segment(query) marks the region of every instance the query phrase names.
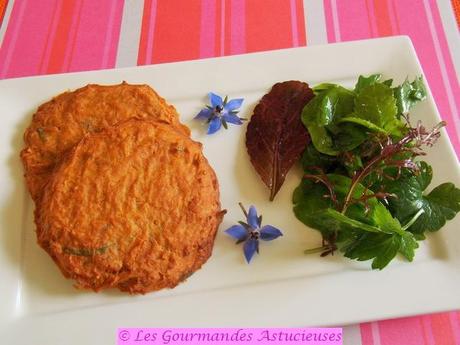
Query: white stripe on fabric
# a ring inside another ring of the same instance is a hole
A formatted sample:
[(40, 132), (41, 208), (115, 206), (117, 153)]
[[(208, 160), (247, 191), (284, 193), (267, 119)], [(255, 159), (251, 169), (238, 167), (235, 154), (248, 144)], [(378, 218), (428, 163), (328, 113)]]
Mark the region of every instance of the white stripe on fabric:
[(119, 41), (118, 45), (116, 61), (116, 67), (128, 67), (137, 65), (138, 52), (140, 39), (143, 11), (144, 5), (144, 1), (134, 0), (125, 0), (123, 10)]
[(9, 0), (7, 6), (2, 23), (0, 29), (0, 47), (2, 47), (3, 40), (8, 26), (9, 20), (14, 4), (14, 0)]
[(336, 42), (341, 42), (340, 23), (339, 25), (338, 13), (337, 4), (336, 0), (331, 0), (331, 7), (333, 23), (334, 28), (335, 38)]
[(304, 9), (305, 25), (307, 40), (307, 45), (324, 44), (328, 43), (327, 34), (325, 14), (324, 6), (323, 1), (313, 0), (303, 0)]
[(459, 115), (455, 99), (448, 75), (445, 61), (442, 52), (439, 40), (435, 26), (430, 6), (428, 0), (423, 0), (423, 2), (428, 21), (428, 24), (433, 41), (436, 55), (440, 69), (442, 79), (446, 93), (447, 98), (449, 106), (452, 112), (452, 117), (456, 131), (457, 136), (460, 137), (460, 122)]
[(360, 327), (359, 325), (352, 325), (344, 327), (343, 328), (343, 345), (362, 345)]
[(452, 59), (456, 70), (457, 78), (460, 79), (460, 36), (451, 1), (439, 0), (437, 2), (441, 18), (442, 24), (443, 25)]

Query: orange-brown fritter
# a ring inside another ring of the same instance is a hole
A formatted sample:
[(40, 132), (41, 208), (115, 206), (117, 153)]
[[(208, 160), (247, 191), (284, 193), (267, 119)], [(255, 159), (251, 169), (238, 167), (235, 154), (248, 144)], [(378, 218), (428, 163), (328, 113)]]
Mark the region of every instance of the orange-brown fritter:
[(24, 134), (25, 147), (20, 154), (24, 165), (26, 182), (32, 197), (35, 201), (39, 200), (43, 190), (53, 170), (63, 155), (80, 141), (86, 133), (96, 132), (115, 124), (133, 117), (142, 118), (151, 118), (169, 123), (185, 135), (190, 135), (190, 130), (179, 122), (178, 115), (174, 107), (170, 105), (151, 88), (146, 85), (132, 85), (125, 83), (117, 85), (104, 86), (91, 84), (71, 92), (66, 92), (41, 105), (33, 117), (32, 122)]
[(98, 290), (115, 287), (131, 293), (144, 293), (168, 287), (172, 288), (202, 266), (211, 254), (217, 228), (222, 221), (223, 213), (220, 207), (218, 183), (214, 172), (203, 155), (201, 145), (175, 130), (170, 125), (147, 120), (131, 119), (118, 125), (85, 137), (68, 155), (53, 174), (36, 211), (37, 235), (39, 244), (50, 254), (66, 277), (74, 279), (77, 287)]

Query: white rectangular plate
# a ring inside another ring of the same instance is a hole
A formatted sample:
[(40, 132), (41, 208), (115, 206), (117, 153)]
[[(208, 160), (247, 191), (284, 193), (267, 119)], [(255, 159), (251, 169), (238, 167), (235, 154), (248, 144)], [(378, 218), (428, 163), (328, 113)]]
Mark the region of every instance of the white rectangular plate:
[[(244, 144), (246, 126), (231, 126), (229, 130), (206, 137), (203, 126), (191, 119), (207, 101), (206, 96), (210, 90), (234, 98), (245, 97), (241, 116), (249, 117), (258, 101), (277, 81), (302, 80), (312, 85), (328, 81), (344, 83), (351, 86), (361, 74), (380, 73), (400, 84), (406, 77), (413, 78), (423, 73), (411, 43), (406, 37), (390, 38), (276, 51), (238, 56), (133, 68), (35, 77), (0, 81), (0, 112), (2, 119), (0, 130), (0, 208), (1, 214), (0, 269), (2, 276), (0, 283), (2, 343), (71, 344), (94, 343), (111, 343), (117, 326), (301, 326), (340, 325), (375, 319), (380, 319), (460, 308), (460, 216), (448, 223), (442, 231), (431, 236), (420, 247), (412, 264), (398, 259), (383, 271), (371, 271), (370, 262), (358, 263), (336, 255), (332, 257), (304, 256), (303, 249), (320, 244), (320, 235), (297, 221), (292, 212), (291, 195), (300, 178), (300, 170), (292, 170), (274, 202), (268, 202), (268, 192), (250, 164)], [(192, 128), (193, 139), (203, 142), (205, 154), (219, 177), (223, 206), (228, 212), (217, 236), (212, 257), (204, 267), (175, 289), (141, 296), (131, 296), (114, 291), (95, 293), (75, 290), (70, 280), (64, 279), (50, 258), (36, 244), (33, 220), (33, 204), (25, 189), (19, 155), (22, 145), (22, 134), (38, 105), (67, 89), (74, 89), (90, 83), (109, 84), (124, 81), (131, 83), (148, 83), (179, 110), (183, 122)], [(237, 247), (222, 231), (242, 218), (237, 204), (240, 200), (246, 205), (255, 204), (264, 216), (264, 221), (283, 229), (285, 236), (273, 242), (262, 243), (260, 253), (249, 266), (244, 262), (241, 245)], [(433, 164), (435, 174), (433, 185), (450, 180), (460, 186), (459, 165), (444, 131), (443, 136), (429, 154), (427, 159)], [(440, 120), (430, 93), (428, 100), (417, 106), (413, 116), (430, 126)]]

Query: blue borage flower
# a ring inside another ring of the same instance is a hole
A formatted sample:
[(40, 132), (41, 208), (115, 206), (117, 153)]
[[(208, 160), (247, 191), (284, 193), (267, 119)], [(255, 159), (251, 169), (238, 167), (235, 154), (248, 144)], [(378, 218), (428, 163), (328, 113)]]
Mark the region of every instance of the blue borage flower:
[(223, 126), (226, 130), (228, 127), (228, 123), (237, 125), (241, 125), (245, 119), (241, 118), (236, 115), (243, 102), (243, 98), (229, 100), (227, 95), (224, 100), (218, 95), (211, 92), (208, 94), (209, 100), (211, 105), (207, 105), (206, 108), (201, 110), (195, 117), (195, 119), (206, 119), (208, 124), (209, 124), (207, 134), (212, 134), (218, 131)]
[(243, 251), (247, 262), (250, 263), (251, 260), (256, 252), (259, 253), (259, 239), (265, 241), (271, 241), (283, 235), (280, 230), (270, 225), (261, 226), (262, 220), (262, 216), (258, 216), (256, 208), (254, 206), (250, 206), (248, 213), (241, 203), (239, 204), (245, 216), (247, 222), (239, 221), (239, 225), (235, 225), (224, 231), (237, 240), (236, 244), (244, 242)]

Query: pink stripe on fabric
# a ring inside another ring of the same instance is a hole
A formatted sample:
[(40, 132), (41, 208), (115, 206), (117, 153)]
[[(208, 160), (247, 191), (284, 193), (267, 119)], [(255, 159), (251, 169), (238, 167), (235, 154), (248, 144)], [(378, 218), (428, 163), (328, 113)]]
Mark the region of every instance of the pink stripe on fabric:
[(450, 312), (449, 314), (449, 318), (451, 326), (454, 336), (454, 340), (456, 344), (460, 344), (460, 322), (459, 313), (457, 312)]
[(246, 46), (245, 35), (246, 31), (245, 0), (232, 0), (231, 5), (231, 33), (230, 54), (241, 54), (246, 52)]
[(293, 47), (297, 47), (299, 46), (299, 42), (297, 26), (298, 26), (297, 19), (297, 17), (296, 0), (290, 0), (290, 7), (291, 21), (292, 41), (292, 45)]
[(76, 37), (78, 30), (78, 28), (80, 21), (81, 14), (83, 6), (83, 0), (75, 2), (77, 3), (76, 8), (75, 15), (73, 15), (69, 31), (67, 46), (66, 48), (62, 66), (63, 66), (62, 71), (67, 73), (70, 69), (72, 58), (73, 52), (75, 45)]
[(200, 58), (214, 57), (215, 44), (216, 24), (216, 0), (202, 0), (201, 7), (202, 8), (201, 12), (200, 35)]
[(152, 62), (153, 48), (153, 43), (155, 30), (156, 18), (157, 0), (152, 0), (151, 3), (148, 28), (147, 40), (146, 51), (145, 64), (151, 64)]
[[(114, 23), (113, 30), (110, 36), (111, 41), (110, 47), (108, 63), (107, 68), (115, 68), (116, 64), (117, 57), (119, 44), (121, 36), (122, 21), (123, 17), (124, 7), (126, 4), (125, 0), (120, 0), (121, 5), (116, 7), (114, 19)], [(141, 22), (139, 22), (139, 26), (141, 26)]]
[[(364, 39), (372, 37), (368, 14), (366, 8), (366, 0), (355, 0), (353, 1), (341, 1), (337, 3), (337, 8), (338, 18), (337, 22), (340, 21), (340, 33), (342, 41), (346, 41)], [(334, 16), (334, 5), (333, 8), (332, 6)], [(336, 1), (334, 0), (332, 4)]]
[(340, 26), (339, 20), (338, 11), (336, 0), (331, 0), (331, 9), (333, 24), (334, 33), (336, 42), (338, 42), (342, 41)]
[(7, 76), (10, 65), (11, 60), (16, 43), (19, 35), (19, 31), (23, 20), (25, 11), (26, 3), (25, 1), (15, 1), (13, 9), (9, 21), (8, 26), (2, 45), (0, 49), (0, 78), (3, 78)]
[(329, 43), (333, 43), (337, 41), (335, 35), (334, 21), (332, 15), (332, 11), (331, 0), (324, 0), (323, 5), (324, 5), (324, 9), (325, 21), (326, 25), (327, 39)]
[(379, 326), (378, 322), (372, 322), (371, 325), (372, 334), (373, 344), (376, 345), (382, 345), (380, 339), (380, 333)]
[(40, 62), (47, 37), (49, 24), (53, 11), (54, 6), (52, 2), (46, 3), (35, 1), (20, 0), (15, 2), (11, 19), (8, 25), (12, 25), (12, 29), (7, 31), (0, 57), (2, 67), (0, 73), (0, 77), (17, 77), (37, 74), (39, 71)]
[(124, 4), (124, 0), (120, 1), (112, 1), (110, 8), (109, 20), (108, 20), (106, 32), (104, 48), (101, 66), (101, 68), (106, 68), (113, 67), (115, 61), (110, 61), (110, 56), (114, 56), (114, 47), (116, 53), (116, 45), (115, 48), (113, 44), (114, 38), (113, 40), (114, 32), (119, 31), (120, 25), (116, 26), (115, 23), (115, 18), (118, 11), (118, 18), (120, 18), (121, 14)]
[(224, 0), (220, 0), (221, 2), (221, 26), (220, 45), (220, 55), (223, 56), (225, 55), (225, 24), (226, 26), (225, 19), (225, 5), (226, 1)]
[(373, 345), (421, 345), (425, 343), (423, 340), (424, 336), (421, 323), (418, 317), (412, 317), (408, 318), (403, 318), (391, 320), (378, 321), (380, 333), (379, 335), (380, 341), (381, 342)]
[(431, 319), (429, 315), (422, 315), (424, 316), (420, 316), (420, 319), (422, 324), (425, 337), (425, 341), (426, 345), (435, 345), (435, 340), (434, 335), (432, 330), (432, 326)]
[(371, 323), (362, 323), (364, 324), (360, 324), (361, 339), (362, 345), (374, 345), (373, 336), (372, 330)]
[[(460, 86), (452, 59), (440, 15), (436, 0), (430, 0), (428, 3), (431, 11), (427, 18), (432, 19), (435, 31), (434, 31), (436, 38), (434, 39), (436, 48), (440, 53), (441, 62), (441, 71), (443, 71), (443, 77), (448, 93), (450, 105), (453, 110), (452, 114), (456, 127), (456, 134), (460, 139), (460, 98), (454, 95), (460, 96)], [(460, 151), (460, 147), (456, 147), (456, 151)]]
[[(101, 68), (101, 62), (106, 65), (110, 54), (115, 55), (110, 50), (110, 44), (107, 48), (107, 30), (114, 30), (115, 24), (111, 27), (109, 26), (111, 18), (116, 13), (121, 13), (123, 2), (108, 0), (101, 0), (97, 1), (84, 1), (74, 47), (73, 54), (69, 70), (74, 71), (97, 69)], [(121, 15), (117, 21), (118, 31), (121, 24)], [(119, 7), (117, 12), (112, 6)], [(110, 14), (108, 15), (100, 15), (102, 14)]]
[(58, 15), (61, 11), (62, 5), (62, 1), (54, 1), (54, 7), (53, 14), (46, 40), (43, 56), (40, 63), (39, 72), (41, 74), (46, 74), (47, 68), (51, 54), (52, 48), (52, 43), (54, 40), (59, 20), (59, 15)]
[[(450, 103), (446, 97), (447, 92), (440, 63), (436, 49), (433, 35), (430, 27), (433, 23), (430, 24), (425, 7), (424, 1), (394, 1), (395, 12), (399, 22), (399, 26), (401, 34), (405, 34), (410, 36), (422, 65), (429, 85), (431, 89), (442, 117), (450, 124), (447, 128), (453, 146), (457, 149), (457, 153), (460, 148), (460, 141), (453, 124), (458, 120), (458, 115), (452, 113)], [(457, 119), (453, 119), (455, 115)]]
[(366, 0), (366, 4), (368, 19), (368, 21), (370, 29), (370, 37), (379, 37), (378, 30), (375, 15), (375, 11), (374, 2), (373, 0)]

